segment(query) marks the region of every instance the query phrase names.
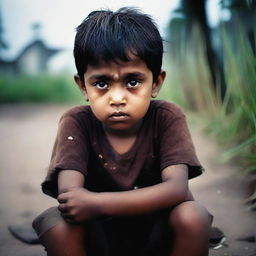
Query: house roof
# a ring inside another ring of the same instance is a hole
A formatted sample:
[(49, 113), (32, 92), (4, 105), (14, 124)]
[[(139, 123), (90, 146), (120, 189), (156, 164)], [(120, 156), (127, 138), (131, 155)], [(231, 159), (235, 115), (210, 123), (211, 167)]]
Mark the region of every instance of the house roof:
[(35, 40), (30, 43), (22, 50), (18, 56), (17, 55), (16, 61), (24, 56), (27, 52), (33, 48), (38, 48), (38, 50), (43, 51), (45, 55), (49, 58), (54, 55), (61, 51), (63, 49), (51, 48), (47, 47), (44, 42), (40, 39), (36, 39), (38, 40)]

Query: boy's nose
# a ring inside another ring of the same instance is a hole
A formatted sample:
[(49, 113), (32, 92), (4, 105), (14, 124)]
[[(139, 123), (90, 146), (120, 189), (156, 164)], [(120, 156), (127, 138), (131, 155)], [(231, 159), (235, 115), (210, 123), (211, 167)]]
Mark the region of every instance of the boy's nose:
[(127, 102), (125, 95), (126, 94), (122, 91), (124, 90), (119, 89), (118, 90), (114, 90), (111, 94), (109, 100), (109, 104), (112, 106), (118, 105), (117, 106), (121, 105), (125, 105)]

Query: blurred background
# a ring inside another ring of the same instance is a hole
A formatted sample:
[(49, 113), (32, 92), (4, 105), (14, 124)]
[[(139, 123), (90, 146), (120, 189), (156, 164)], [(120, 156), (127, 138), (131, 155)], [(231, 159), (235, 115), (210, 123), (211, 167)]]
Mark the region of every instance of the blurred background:
[[(224, 168), (216, 166), (223, 171), (222, 175), (231, 168), (241, 175), (249, 175), (253, 183), (246, 196), (250, 196), (248, 210), (256, 210), (256, 97), (256, 0), (172, 0), (150, 1), (128, 0), (124, 1), (110, 0), (43, 0), (0, 0), (0, 154), (0, 179), (1, 195), (12, 188), (12, 193), (1, 198), (0, 217), (14, 217), (13, 208), (8, 210), (7, 204), (19, 208), (18, 212), (21, 217), (30, 219), (35, 215), (26, 209), (35, 207), (40, 194), (40, 184), (47, 168), (59, 118), (65, 109), (73, 105), (84, 104), (84, 100), (73, 80), (73, 75), (76, 71), (72, 54), (75, 29), (92, 10), (103, 8), (117, 9), (124, 6), (135, 6), (153, 17), (157, 24), (164, 40), (165, 51), (163, 68), (167, 71), (167, 78), (160, 94), (159, 98), (173, 101), (181, 105), (188, 115), (188, 120), (196, 137), (199, 129), (200, 139), (196, 144), (206, 166), (215, 162), (233, 164)], [(0, 247), (10, 249), (6, 243), (8, 236), (0, 234)], [(36, 213), (44, 209), (48, 199), (41, 199), (45, 203), (35, 209)], [(17, 194), (25, 196), (22, 205), (18, 204)], [(216, 143), (218, 148), (213, 155), (211, 143)], [(221, 189), (214, 188), (219, 196), (223, 196)], [(203, 154), (207, 154), (215, 158), (210, 160)], [(30, 253), (24, 251), (24, 256)], [(216, 168), (210, 165), (210, 169)], [(36, 255), (34, 250), (32, 255)]]
[(82, 96), (74, 84), (72, 78), (75, 71), (72, 50), (76, 27), (90, 11), (101, 8), (109, 8), (115, 10), (125, 5), (139, 7), (154, 18), (165, 41), (164, 67), (167, 71), (168, 77), (160, 97), (175, 101), (203, 118), (208, 133), (212, 134), (228, 149), (222, 157), (226, 159), (234, 158), (241, 163), (245, 172), (255, 171), (256, 167), (256, 99), (256, 59), (255, 55), (256, 11), (256, 0), (199, 0), (195, 1), (183, 0), (143, 1), (132, 0), (123, 2), (112, 0), (105, 1), (101, 0), (93, 1), (78, 0), (74, 1), (64, 0), (0, 0), (0, 103), (52, 102), (57, 103), (70, 102), (79, 104), (83, 102)]

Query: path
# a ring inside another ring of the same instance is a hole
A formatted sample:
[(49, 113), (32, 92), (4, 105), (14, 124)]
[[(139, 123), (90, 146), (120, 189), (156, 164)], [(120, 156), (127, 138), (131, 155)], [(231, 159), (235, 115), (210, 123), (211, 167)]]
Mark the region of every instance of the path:
[[(40, 190), (40, 184), (45, 174), (49, 161), (51, 150), (56, 133), (58, 120), (61, 115), (70, 106), (48, 105), (0, 105), (0, 196), (0, 256), (42, 256), (46, 254), (40, 245), (27, 245), (12, 237), (7, 228), (8, 224), (13, 223), (22, 223), (30, 220), (37, 214), (47, 207), (55, 204), (54, 200), (42, 194)], [(247, 183), (240, 176), (236, 174), (236, 167), (226, 164), (221, 164), (217, 163), (218, 155), (218, 150), (215, 144), (211, 141), (198, 130), (192, 129), (194, 142), (200, 159), (207, 171), (199, 178), (191, 180), (191, 187), (197, 199), (209, 208), (215, 217), (214, 224), (222, 229), (227, 236), (227, 241), (228, 247), (210, 251), (210, 256), (218, 256), (222, 255), (233, 256), (256, 256), (256, 243), (241, 242), (235, 239), (249, 235), (256, 235), (254, 230), (256, 226), (255, 214), (253, 215), (246, 211), (243, 201)]]

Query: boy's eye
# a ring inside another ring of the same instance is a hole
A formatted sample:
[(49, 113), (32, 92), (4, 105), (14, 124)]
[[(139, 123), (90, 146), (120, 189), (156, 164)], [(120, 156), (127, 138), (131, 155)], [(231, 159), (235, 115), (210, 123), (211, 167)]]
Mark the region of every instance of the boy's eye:
[(107, 89), (108, 87), (108, 83), (104, 81), (97, 81), (99, 82), (95, 82), (94, 85), (95, 86), (99, 89)]
[(127, 87), (129, 88), (133, 88), (138, 87), (141, 83), (139, 81), (135, 80), (131, 80), (127, 83)]

